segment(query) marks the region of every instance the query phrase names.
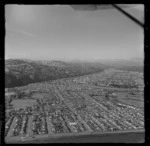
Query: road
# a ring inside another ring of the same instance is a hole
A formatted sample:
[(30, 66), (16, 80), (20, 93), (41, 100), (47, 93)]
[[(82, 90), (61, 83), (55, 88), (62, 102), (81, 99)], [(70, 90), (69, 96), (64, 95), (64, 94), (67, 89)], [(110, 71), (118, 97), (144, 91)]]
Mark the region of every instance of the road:
[(125, 143), (143, 143), (145, 140), (145, 130), (143, 129), (138, 129), (140, 130), (128, 131), (130, 130), (126, 131), (110, 132), (92, 132), (94, 133), (87, 132), (86, 134), (86, 132), (78, 134), (56, 134), (53, 136), (51, 136), (47, 137), (47, 135), (40, 138), (40, 136), (34, 139), (27, 141), (16, 141), (10, 140), (5, 142), (8, 143), (90, 143), (90, 142), (94, 143), (98, 142), (99, 143), (107, 143), (111, 142), (118, 143), (118, 142)]

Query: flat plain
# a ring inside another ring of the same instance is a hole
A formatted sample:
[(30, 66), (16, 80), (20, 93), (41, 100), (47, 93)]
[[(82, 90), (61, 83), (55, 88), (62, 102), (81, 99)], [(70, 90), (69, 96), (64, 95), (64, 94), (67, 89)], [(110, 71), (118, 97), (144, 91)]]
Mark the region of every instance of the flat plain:
[(114, 70), (105, 70), (104, 72), (81, 76), (55, 80), (39, 83), (30, 84), (26, 86), (12, 88), (6, 89), (6, 94), (5, 96), (6, 104), (5, 142), (9, 143), (23, 142), (31, 143), (70, 142), (122, 142), (126, 143), (135, 142), (144, 142), (144, 98), (143, 94), (144, 84), (142, 78), (142, 73)]

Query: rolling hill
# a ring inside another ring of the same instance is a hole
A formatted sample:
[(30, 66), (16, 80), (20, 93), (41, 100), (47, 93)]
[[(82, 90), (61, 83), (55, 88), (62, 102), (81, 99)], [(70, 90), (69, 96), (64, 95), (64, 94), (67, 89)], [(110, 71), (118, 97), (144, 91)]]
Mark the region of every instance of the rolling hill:
[(27, 84), (45, 81), (49, 80), (53, 80), (70, 77), (78, 76), (95, 73), (100, 72), (108, 68), (112, 68), (129, 71), (134, 71), (143, 72), (144, 68), (143, 66), (143, 62), (138, 60), (100, 60), (91, 62), (83, 61), (72, 61), (68, 62), (55, 60), (49, 61), (45, 60), (41, 60), (35, 61), (26, 59), (7, 59), (9, 60), (5, 60), (5, 87), (8, 88), (19, 86), (27, 85)]
[(73, 62), (53, 61), (40, 61), (22, 60), (14, 59), (10, 59), (5, 61), (5, 87), (8, 88), (18, 86), (26, 85), (30, 83), (40, 82), (43, 81), (52, 80), (69, 77), (77, 76), (99, 72), (103, 71), (106, 67), (100, 63), (95, 63), (97, 64), (84, 62), (83, 63)]

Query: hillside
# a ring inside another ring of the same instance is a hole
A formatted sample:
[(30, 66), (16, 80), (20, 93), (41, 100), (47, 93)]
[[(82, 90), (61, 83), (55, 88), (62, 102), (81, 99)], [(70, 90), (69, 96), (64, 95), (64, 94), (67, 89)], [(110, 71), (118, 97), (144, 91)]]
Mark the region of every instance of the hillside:
[(102, 60), (101, 62), (107, 66), (108, 67), (112, 67), (116, 69), (122, 69), (120, 70), (130, 71), (143, 72), (144, 70), (144, 59), (138, 58), (132, 58), (134, 59), (124, 60), (119, 59), (111, 60)]
[(5, 87), (8, 88), (18, 86), (26, 85), (30, 83), (40, 82), (43, 81), (52, 80), (69, 77), (77, 76), (99, 72), (103, 71), (106, 67), (100, 63), (89, 63), (85, 62), (81, 63), (73, 62), (53, 61), (38, 61), (24, 60), (10, 59), (5, 61)]
[(91, 62), (77, 61), (66, 62), (57, 60), (49, 61), (43, 60), (45, 61), (40, 60), (36, 61), (31, 60), (11, 59), (7, 59), (9, 60), (5, 60), (5, 87), (8, 88), (18, 86), (26, 85), (32, 83), (40, 82), (42, 81), (53, 80), (70, 77), (78, 76), (95, 73), (100, 72), (108, 68), (112, 68), (124, 70), (131, 71), (143, 72), (144, 67), (143, 66), (143, 62), (138, 60), (104, 60)]

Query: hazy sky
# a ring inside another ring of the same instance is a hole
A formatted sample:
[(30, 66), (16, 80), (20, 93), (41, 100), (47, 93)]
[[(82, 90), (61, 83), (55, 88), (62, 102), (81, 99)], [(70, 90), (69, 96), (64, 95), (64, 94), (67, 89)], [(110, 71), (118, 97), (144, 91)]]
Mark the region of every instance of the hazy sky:
[[(115, 59), (119, 59), (121, 58), (126, 59), (134, 57), (141, 57), (143, 54), (143, 29), (116, 9), (110, 9), (91, 11), (76, 11), (68, 5), (5, 5), (5, 17), (6, 21), (5, 25), (6, 29), (5, 46), (5, 58), (19, 58), (42, 59)], [(133, 8), (123, 8), (128, 12), (134, 16), (141, 21), (143, 21), (144, 13), (142, 6), (138, 6)]]

